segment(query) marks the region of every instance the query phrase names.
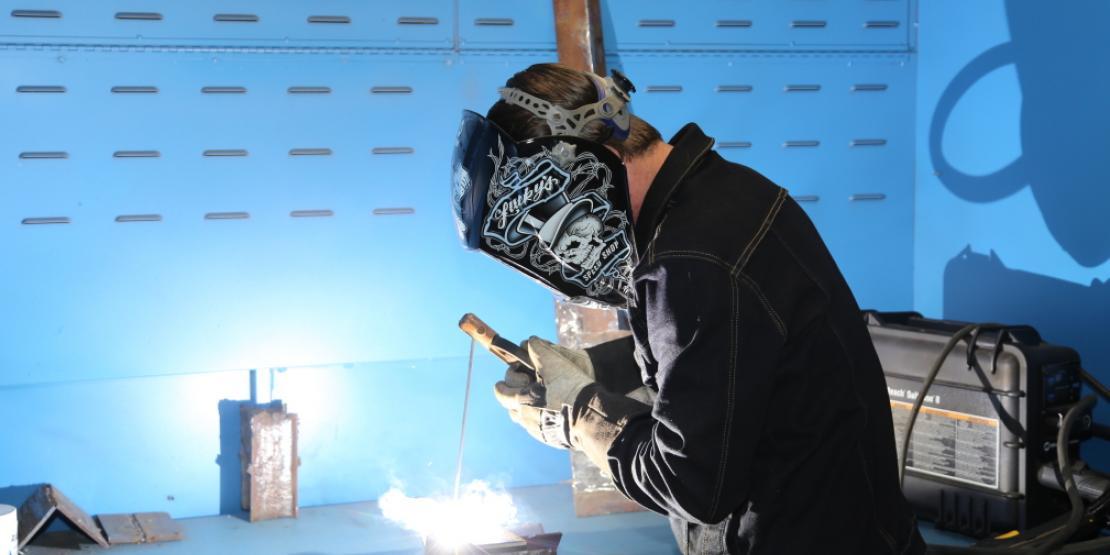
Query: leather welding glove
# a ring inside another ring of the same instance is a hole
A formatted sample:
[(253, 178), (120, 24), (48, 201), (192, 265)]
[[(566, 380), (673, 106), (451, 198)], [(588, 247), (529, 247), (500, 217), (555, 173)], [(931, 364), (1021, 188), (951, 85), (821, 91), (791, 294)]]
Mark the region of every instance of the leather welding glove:
[(570, 449), (568, 424), (564, 412), (546, 409), (535, 405), (542, 404), (543, 388), (520, 364), (513, 364), (507, 370), (504, 380), (495, 384), (494, 394), (499, 403), (508, 410), (511, 419), (526, 430), (533, 438), (552, 447), (563, 449)]
[(540, 384), (545, 388), (542, 403), (537, 406), (560, 412), (564, 406), (573, 407), (578, 394), (588, 385), (594, 382), (594, 371), (588, 355), (582, 351), (565, 348), (534, 336), (527, 340), (526, 345)]

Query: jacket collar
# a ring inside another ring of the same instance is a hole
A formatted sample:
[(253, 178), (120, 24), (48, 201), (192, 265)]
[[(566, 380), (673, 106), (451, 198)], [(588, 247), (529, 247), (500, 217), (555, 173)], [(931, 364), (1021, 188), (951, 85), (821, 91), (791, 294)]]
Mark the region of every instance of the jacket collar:
[(643, 255), (667, 209), (669, 202), (688, 174), (713, 147), (714, 140), (704, 134), (700, 127), (693, 123), (687, 123), (669, 142), (673, 148), (649, 187), (634, 226), (637, 251)]

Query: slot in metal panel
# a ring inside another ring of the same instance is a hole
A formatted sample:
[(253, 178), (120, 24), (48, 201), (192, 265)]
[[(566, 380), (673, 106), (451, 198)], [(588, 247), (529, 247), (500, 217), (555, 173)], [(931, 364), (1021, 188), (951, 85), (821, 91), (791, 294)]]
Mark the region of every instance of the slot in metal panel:
[(134, 21), (162, 21), (163, 17), (161, 13), (155, 12), (118, 12), (114, 15), (117, 20)]
[(29, 217), (22, 219), (22, 224), (27, 225), (39, 225), (62, 224), (67, 224), (71, 223), (71, 219), (68, 217)]
[(817, 92), (821, 90), (821, 85), (817, 84), (788, 84), (782, 89), (786, 92)]
[(41, 19), (58, 19), (62, 18), (62, 12), (55, 10), (41, 10), (15, 9), (10, 12), (11, 17), (16, 18)]
[(294, 218), (325, 218), (334, 216), (334, 211), (326, 209), (315, 209), (313, 210), (295, 210), (290, 212), (290, 216)]
[(411, 147), (374, 147), (371, 152), (376, 155), (394, 155), (413, 154), (416, 150)]
[(350, 24), (352, 21), (349, 16), (341, 15), (314, 15), (307, 18), (307, 22), (311, 24)]
[(827, 27), (827, 21), (821, 20), (795, 20), (790, 23), (791, 28), (798, 29), (823, 29)]
[(746, 149), (752, 147), (752, 141), (720, 141), (716, 143), (718, 148), (723, 149)]
[(555, 26), (553, 22), (553, 10), (550, 2), (505, 2), (501, 0), (467, 0), (458, 4), (458, 20), (459, 46), (463, 49), (506, 49), (555, 50)]
[(21, 85), (16, 88), (16, 93), (66, 93), (66, 86), (27, 85)]
[(887, 198), (886, 194), (882, 193), (858, 193), (849, 196), (849, 200), (854, 201), (881, 201)]
[(333, 153), (332, 149), (328, 148), (294, 148), (289, 150), (289, 155), (294, 157), (301, 156), (331, 156)]
[(413, 88), (409, 86), (375, 86), (371, 88), (371, 94), (409, 94), (413, 93)]
[(204, 220), (246, 220), (250, 218), (250, 214), (247, 212), (210, 212), (204, 215)]
[(815, 148), (820, 146), (820, 141), (816, 140), (788, 140), (783, 143), (783, 147), (788, 148)]
[(850, 146), (857, 147), (873, 147), (884, 146), (888, 143), (886, 139), (854, 139), (850, 142)]
[(25, 160), (52, 159), (67, 159), (69, 156), (67, 152), (63, 151), (27, 151), (19, 153), (19, 158)]
[(205, 157), (246, 157), (250, 153), (245, 149), (207, 149), (201, 154)]
[(400, 25), (439, 25), (439, 19), (435, 17), (425, 17), (404, 16), (397, 18), (397, 23)]
[(379, 216), (412, 215), (416, 209), (408, 207), (393, 207), (391, 208), (376, 208), (372, 211), (372, 215)]
[(113, 158), (156, 158), (161, 157), (161, 153), (156, 150), (120, 150), (113, 153)]
[(115, 221), (119, 223), (157, 222), (162, 222), (162, 216), (158, 214), (134, 214), (132, 215), (120, 215), (115, 218)]
[(288, 88), (287, 91), (290, 94), (329, 94), (333, 91), (330, 87), (324, 86), (294, 86)]
[(854, 92), (882, 92), (887, 90), (888, 86), (885, 84), (853, 84), (850, 89)]
[(864, 23), (865, 28), (870, 29), (893, 29), (898, 28), (901, 24), (901, 22), (896, 20), (887, 20), (883, 21), (868, 21)]
[(474, 25), (479, 26), (493, 26), (506, 27), (515, 25), (515, 20), (512, 18), (491, 18), (487, 17), (485, 18), (476, 18), (474, 21)]
[(256, 23), (260, 21), (260, 17), (256, 14), (236, 13), (220, 13), (213, 15), (213, 20), (217, 22), (242, 23)]
[(110, 89), (112, 93), (119, 94), (157, 94), (159, 91), (157, 87), (153, 86), (114, 86)]
[(723, 93), (745, 93), (754, 91), (752, 85), (719, 85), (716, 90)]
[(247, 88), (240, 86), (206, 86), (201, 88), (201, 93), (206, 94), (243, 94), (247, 93)]

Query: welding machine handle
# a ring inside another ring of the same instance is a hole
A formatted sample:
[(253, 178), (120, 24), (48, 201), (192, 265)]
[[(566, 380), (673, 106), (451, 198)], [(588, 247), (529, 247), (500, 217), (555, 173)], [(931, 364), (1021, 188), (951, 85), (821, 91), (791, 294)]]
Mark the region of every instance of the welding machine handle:
[(863, 310), (862, 313), (865, 323), (874, 326), (880, 326), (890, 324), (899, 324), (904, 325), (911, 319), (922, 319), (923, 317), (921, 313), (909, 311), (889, 312), (882, 312), (874, 310)]
[[(968, 323), (966, 322), (947, 320), (935, 320), (926, 318), (920, 313), (911, 311), (883, 312), (872, 310), (863, 310), (862, 314), (865, 322), (869, 327), (898, 327), (921, 331), (950, 335)], [(1038, 345), (1043, 342), (1037, 330), (1027, 325), (1006, 325), (987, 323), (978, 323), (983, 338), (992, 337), (991, 342), (997, 341), (998, 334), (1004, 334), (1004, 340), (1009, 343), (1015, 343), (1025, 345)], [(980, 338), (977, 333), (976, 339)]]

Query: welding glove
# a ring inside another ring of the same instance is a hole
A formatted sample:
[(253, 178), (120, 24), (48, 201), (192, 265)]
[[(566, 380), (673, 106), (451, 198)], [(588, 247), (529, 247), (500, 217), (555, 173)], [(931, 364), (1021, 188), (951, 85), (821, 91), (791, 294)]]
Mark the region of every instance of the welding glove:
[(534, 336), (527, 340), (526, 345), (540, 384), (545, 388), (542, 404), (538, 405), (551, 410), (560, 411), (564, 406), (573, 407), (578, 394), (588, 385), (594, 382), (594, 371), (588, 355), (582, 351), (565, 348)]
[(563, 411), (550, 410), (536, 405), (542, 403), (544, 391), (541, 385), (519, 363), (509, 366), (504, 380), (495, 384), (495, 397), (502, 406), (508, 410), (511, 419), (526, 430), (530, 435), (539, 441), (555, 448), (566, 449), (570, 448), (568, 422)]

